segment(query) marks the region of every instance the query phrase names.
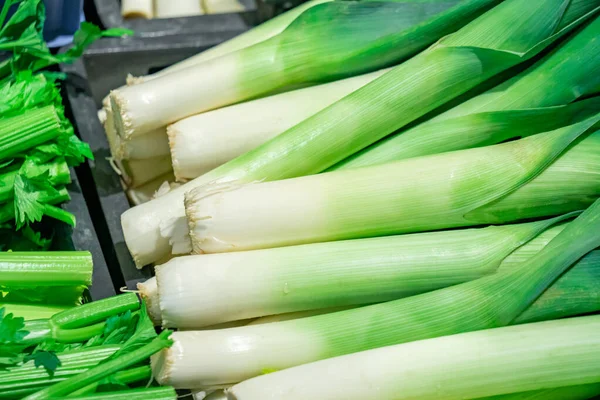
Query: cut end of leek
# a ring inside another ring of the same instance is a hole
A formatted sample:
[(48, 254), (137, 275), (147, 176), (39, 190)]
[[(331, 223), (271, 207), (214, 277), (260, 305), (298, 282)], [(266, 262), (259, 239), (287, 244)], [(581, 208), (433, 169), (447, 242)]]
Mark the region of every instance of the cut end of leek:
[(181, 182), (185, 182), (186, 180), (182, 174), (180, 163), (179, 164), (180, 157), (178, 153), (178, 148), (176, 140), (180, 133), (175, 123), (167, 126), (167, 134), (172, 163), (173, 171), (176, 181)]
[(158, 295), (158, 289), (157, 282), (156, 278), (151, 278), (145, 282), (137, 284), (137, 288), (141, 297), (144, 301), (146, 305), (147, 309), (148, 315), (155, 326), (160, 326), (162, 321), (161, 313)]
[(110, 92), (110, 102), (113, 113), (114, 123), (117, 134), (123, 138), (130, 138), (134, 131), (132, 122), (128, 116), (128, 104), (124, 97), (121, 93), (121, 89), (117, 89)]

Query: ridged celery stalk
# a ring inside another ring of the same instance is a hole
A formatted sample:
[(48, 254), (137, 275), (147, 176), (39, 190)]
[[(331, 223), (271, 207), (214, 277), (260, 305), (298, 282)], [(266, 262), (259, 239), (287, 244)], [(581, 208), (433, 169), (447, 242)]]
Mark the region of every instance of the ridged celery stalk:
[(177, 257), (155, 269), (163, 326), (189, 329), (249, 318), (306, 310), (375, 303), (397, 299), (469, 281), (495, 272), (503, 260), (516, 249), (556, 222), (554, 219), (530, 223), (482, 228), (344, 241), (235, 253)]
[[(424, 231), (493, 223), (505, 223), (538, 216), (560, 214), (565, 205), (572, 211), (579, 209), (581, 202), (569, 203), (567, 198), (559, 204), (546, 204), (549, 195), (553, 200), (562, 188), (547, 189), (511, 207), (502, 203), (509, 195), (518, 192), (546, 170), (571, 144), (595, 125), (600, 119), (599, 115), (588, 120), (553, 131), (498, 145), (427, 156), (380, 165), (265, 183), (250, 184), (213, 191), (200, 187), (186, 194), (186, 208), (193, 248), (196, 253), (212, 253), (236, 251)], [(591, 141), (596, 142), (600, 137), (600, 132), (596, 132)], [(588, 139), (576, 145), (586, 147)], [(545, 206), (542, 214), (538, 206)]]
[[(203, 113), (178, 121), (168, 127), (169, 141), (173, 163), (173, 169), (178, 182), (195, 178), (242, 154), (255, 148), (340, 99), (382, 75), (386, 70), (376, 72), (312, 87), (300, 89)], [(143, 134), (140, 139), (148, 136)]]
[(150, 19), (154, 17), (154, 0), (122, 0), (121, 5), (121, 13), (124, 18), (143, 18)]
[(556, 386), (590, 384), (600, 382), (600, 337), (597, 333), (600, 328), (600, 315), (576, 318), (473, 332), (397, 345), (318, 362), (258, 377), (234, 386), (227, 395), (230, 400), (310, 399), (331, 400), (374, 400), (384, 398), (390, 400), (455, 400), (550, 388)]
[(48, 106), (37, 109), (33, 109), (24, 114), (6, 118), (0, 121), (0, 160), (5, 160), (15, 155), (59, 136), (63, 131), (61, 120), (59, 113), (55, 106)]
[[(557, 106), (563, 106), (590, 95), (600, 93), (600, 74), (595, 73), (600, 67), (600, 44), (597, 39), (600, 34), (600, 17), (596, 19), (566, 43), (517, 76), (479, 96), (471, 99), (415, 127), (402, 131), (379, 142), (348, 158), (330, 169), (354, 168), (384, 163), (397, 160), (466, 148), (483, 146), (498, 143), (511, 138), (527, 136), (544, 130), (542, 127), (553, 122), (544, 118), (544, 114), (558, 111)], [(556, 114), (553, 118), (561, 119), (568, 116)], [(591, 107), (598, 110), (598, 104), (589, 103)], [(533, 118), (527, 122), (521, 118)], [(536, 120), (536, 113), (541, 119)]]
[(88, 251), (72, 252), (0, 252), (0, 292), (7, 292), (7, 299), (15, 298), (20, 302), (53, 304), (57, 305), (66, 304), (79, 304), (84, 290), (92, 283), (93, 264), (91, 255)]
[(90, 348), (78, 349), (66, 352), (60, 353), (57, 356), (61, 362), (61, 366), (57, 369), (51, 378), (45, 370), (35, 366), (33, 360), (19, 366), (0, 371), (0, 399), (19, 399), (28, 394), (39, 390), (55, 383), (60, 382), (77, 375), (97, 365), (111, 356), (119, 350), (120, 346), (116, 345), (106, 345)]
[(38, 164), (28, 160), (20, 164), (14, 162), (6, 167), (0, 169), (0, 202), (4, 202), (14, 198), (14, 187), (15, 179), (19, 173), (23, 174), (26, 178), (32, 178), (47, 173), (47, 179), (53, 186), (64, 185), (71, 182), (70, 170), (65, 158), (58, 157), (53, 160), (46, 163)]
[(172, 388), (168, 387), (153, 387), (149, 388), (141, 388), (126, 390), (122, 390), (111, 392), (104, 392), (80, 396), (69, 396), (68, 399), (77, 400), (146, 400), (150, 399), (155, 400), (177, 400), (178, 398), (176, 391)]
[[(280, 34), (262, 42), (216, 59), (174, 72), (145, 83), (115, 90), (110, 95), (118, 133), (123, 137), (135, 136), (198, 113), (299, 86), (345, 78), (391, 66), (420, 51), (440, 38), (457, 30), (502, 0), (464, 0), (457, 2), (434, 0), (425, 2), (326, 2), (310, 8), (300, 15)], [(556, 23), (558, 6), (544, 15)], [(545, 39), (557, 25), (553, 24), (542, 29)], [(537, 43), (539, 36), (532, 34), (533, 41)], [(581, 10), (576, 10), (574, 14), (581, 16)], [(515, 54), (513, 61), (522, 59)], [(564, 15), (573, 14), (569, 8)], [(559, 30), (565, 26), (559, 23)]]
[[(335, 313), (276, 323), (211, 331), (176, 332), (172, 335), (175, 345), (153, 360), (153, 372), (159, 382), (177, 387), (202, 387), (236, 382), (259, 375), (266, 370), (278, 370), (355, 352), (418, 340), (509, 325), (524, 311), (566, 270), (583, 256), (600, 245), (600, 200), (598, 200), (553, 239), (543, 250), (521, 265), (473, 281), (402, 299)], [(562, 384), (572, 385), (590, 382), (582, 381)], [(537, 389), (533, 387), (514, 389), (520, 391)]]
[(4, 308), (6, 314), (12, 313), (15, 316), (24, 318), (26, 320), (43, 319), (47, 319), (60, 312), (64, 311), (70, 307), (66, 306), (40, 305), (13, 303), (0, 303), (0, 308)]
[[(186, 220), (182, 199), (185, 192), (211, 182), (250, 182), (281, 179), (317, 173), (322, 171), (461, 94), (492, 76), (536, 54), (556, 39), (569, 32), (591, 16), (592, 10), (600, 5), (600, 1), (568, 1), (548, 0), (532, 2), (528, 0), (506, 0), (459, 31), (445, 38), (428, 50), (413, 58), (254, 150), (227, 163), (160, 198), (129, 210), (121, 218), (127, 245), (138, 267), (154, 262), (170, 253), (174, 236), (181, 235), (185, 241)], [(189, 241), (182, 248), (190, 248)]]
[(155, 18), (170, 18), (190, 16), (197, 15), (201, 15), (205, 13), (201, 5), (201, 0), (178, 0), (174, 1), (170, 0), (154, 0), (155, 4)]

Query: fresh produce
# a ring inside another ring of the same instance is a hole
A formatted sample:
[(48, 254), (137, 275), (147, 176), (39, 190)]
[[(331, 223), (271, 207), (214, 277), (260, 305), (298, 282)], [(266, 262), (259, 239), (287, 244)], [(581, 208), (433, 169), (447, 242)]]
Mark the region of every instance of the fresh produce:
[(595, 73), (600, 67), (600, 44), (597, 39), (600, 34), (600, 19), (596, 19), (566, 43), (520, 74), (483, 94), (467, 101), (415, 127), (400, 132), (381, 141), (348, 158), (330, 169), (353, 168), (385, 163), (402, 159), (472, 147), (494, 144), (516, 137), (523, 137), (546, 130), (551, 124), (571, 115), (576, 117), (579, 107), (598, 110), (597, 98), (585, 105), (586, 101), (569, 104), (600, 92), (600, 75)]
[[(223, 184), (225, 190), (198, 188), (186, 194), (186, 208), (193, 248), (196, 253), (215, 253), (376, 236), (496, 223), (505, 223), (530, 218), (555, 215), (588, 206), (599, 194), (598, 180), (589, 180), (589, 173), (596, 174), (600, 131), (586, 136), (600, 120), (599, 115), (560, 129), (503, 144), (415, 158), (382, 165), (271, 182), (235, 186)], [(559, 184), (564, 165), (577, 166), (569, 170), (572, 185), (584, 185), (588, 197), (579, 196), (571, 202), (565, 196), (571, 188)], [(536, 180), (551, 181), (553, 185), (536, 185)], [(566, 149), (580, 137), (584, 138), (565, 153)], [(585, 154), (591, 158), (579, 158), (578, 147)], [(550, 202), (557, 197), (563, 201)]]
[(0, 294), (3, 293), (2, 301), (22, 303), (42, 303), (46, 305), (76, 305), (81, 303), (84, 290), (91, 285), (93, 269), (92, 256), (88, 251), (66, 251), (64, 252), (0, 252)]
[[(139, 267), (163, 258), (173, 251), (172, 244), (177, 243), (176, 252), (186, 253), (190, 248), (182, 199), (185, 192), (208, 183), (222, 183), (221, 187), (232, 183), (282, 179), (321, 172), (345, 158), (449, 101), (495, 75), (528, 59), (593, 16), (600, 4), (590, 0), (565, 9), (566, 3), (548, 0), (533, 3), (525, 0), (506, 0), (455, 33), (446, 37), (432, 47), (259, 147), (227, 163), (183, 186), (159, 198), (130, 210), (122, 216), (123, 229), (128, 247)], [(214, 189), (208, 186), (207, 193)], [(490, 61), (483, 64), (481, 59)]]
[(428, 46), (440, 38), (455, 31), (501, 0), (465, 0), (458, 2), (431, 1), (423, 2), (349, 2), (337, 1), (323, 3), (310, 8), (298, 16), (285, 30), (269, 39), (216, 59), (165, 75), (152, 81), (115, 90), (110, 95), (118, 134), (124, 138), (137, 136), (194, 114), (298, 86), (340, 79), (394, 65)]
[(204, 9), (207, 14), (214, 14), (236, 12), (240, 12), (245, 10), (244, 6), (237, 0), (203, 0), (202, 4)]
[[(509, 254), (562, 218), (530, 223), (482, 228), (354, 240), (235, 253), (177, 257), (156, 268), (162, 322), (163, 326), (190, 329), (249, 318), (306, 310), (375, 303), (392, 300), (457, 284), (493, 273)], [(229, 296), (222, 296), (225, 290)]]
[(121, 0), (121, 13), (124, 18), (144, 18), (149, 19), (154, 17), (154, 0)]
[(155, 16), (158, 18), (168, 18), (198, 15), (204, 14), (204, 11), (201, 5), (201, 0), (178, 0), (174, 1), (170, 0), (154, 0), (155, 6)]
[[(203, 113), (179, 121), (167, 127), (174, 174), (179, 182), (195, 178), (253, 149), (382, 75), (388, 70), (381, 70), (372, 73), (307, 88), (292, 91)], [(149, 134), (140, 136), (138, 140), (146, 138)]]
[[(521, 314), (560, 276), (582, 257), (600, 245), (600, 198), (582, 214), (570, 223), (537, 254), (517, 267), (503, 270), (479, 279), (438, 290), (402, 299), (329, 314), (276, 323), (219, 330), (180, 332), (173, 333), (174, 345), (153, 359), (153, 372), (159, 382), (177, 387), (203, 387), (233, 383), (257, 376), (266, 371), (278, 370), (333, 357), (396, 344), (472, 331), (488, 329), (509, 325)], [(567, 381), (561, 385), (575, 385), (595, 381)], [(519, 388), (513, 391), (533, 390), (539, 387)], [(596, 368), (590, 365), (586, 370), (597, 374)], [(336, 385), (335, 390), (342, 390)]]
[[(599, 44), (594, 38), (600, 34), (600, 21), (596, 21), (582, 33), (513, 79), (414, 128), (404, 131), (372, 146), (332, 167), (328, 170), (365, 166), (418, 156), (497, 143), (515, 137), (522, 137), (556, 128), (570, 119), (577, 120), (582, 112), (600, 110), (598, 99), (568, 105), (572, 102), (596, 92), (600, 82), (598, 75), (592, 72), (600, 67)], [(318, 111), (320, 103), (336, 95), (338, 89), (347, 89), (347, 94), (359, 88), (349, 84), (362, 78), (358, 77), (342, 81), (286, 93), (219, 109), (181, 120), (169, 127), (171, 150), (174, 171), (178, 180), (194, 178), (256, 147)]]
[[(478, 398), (500, 394), (598, 382), (600, 378), (598, 371), (600, 364), (599, 341), (600, 315), (501, 328), (413, 342), (368, 351), (331, 359), (261, 376), (236, 385), (229, 391), (229, 398), (234, 400), (303, 399), (335, 400), (400, 399), (441, 400)], [(583, 388), (593, 395), (597, 393), (597, 385)], [(569, 389), (561, 399), (571, 399)]]
[[(141, 307), (136, 294), (126, 294), (75, 307), (55, 314), (46, 319), (24, 320), (0, 307), (0, 393), (0, 399), (20, 398), (31, 393), (34, 398), (44, 398), (38, 391), (47, 389), (57, 398), (81, 389), (82, 394), (95, 392), (111, 382), (117, 382), (121, 386), (138, 382), (145, 384), (151, 375), (148, 366), (134, 366), (157, 350), (157, 344), (168, 345), (163, 339), (170, 333), (166, 330), (162, 339), (155, 343), (156, 333), (145, 311), (145, 306)], [(132, 363), (127, 363), (134, 353), (151, 344), (151, 348), (142, 352), (145, 356)], [(108, 368), (109, 362), (121, 366)], [(86, 371), (96, 371), (87, 378)], [(111, 381), (101, 380), (111, 374)], [(97, 368), (105, 372), (97, 374)], [(63, 385), (56, 388), (58, 381)]]
[[(128, 32), (124, 30), (103, 31), (91, 24), (83, 23), (80, 30), (75, 34), (73, 47), (64, 53), (53, 55), (46, 46), (42, 34), (45, 11), (41, 0), (10, 0), (4, 2), (0, 15), (0, 52), (7, 52), (0, 63), (0, 221), (3, 228), (22, 240), (11, 240), (3, 250), (26, 247), (23, 243), (30, 242), (30, 248), (45, 250), (49, 242), (34, 233), (30, 225), (40, 221), (44, 216), (59, 220), (71, 225), (75, 224), (74, 216), (56, 206), (70, 198), (65, 188), (70, 181), (69, 167), (77, 165), (92, 156), (89, 147), (77, 138), (69, 121), (65, 118), (60, 93), (56, 84), (57, 75), (38, 71), (52, 64), (70, 61), (81, 55), (84, 49), (96, 39), (102, 36), (121, 35)], [(7, 19), (9, 8), (18, 5), (14, 14)]]

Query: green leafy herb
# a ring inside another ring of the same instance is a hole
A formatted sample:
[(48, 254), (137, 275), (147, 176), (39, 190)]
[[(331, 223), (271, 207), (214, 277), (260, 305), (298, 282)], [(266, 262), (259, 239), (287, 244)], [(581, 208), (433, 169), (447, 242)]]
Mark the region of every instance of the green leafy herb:
[(33, 360), (36, 368), (43, 366), (50, 376), (54, 376), (56, 369), (62, 365), (60, 359), (57, 357), (55, 352), (50, 351), (46, 351), (38, 350), (40, 351), (35, 351), (31, 354), (24, 357), (24, 362), (27, 362)]

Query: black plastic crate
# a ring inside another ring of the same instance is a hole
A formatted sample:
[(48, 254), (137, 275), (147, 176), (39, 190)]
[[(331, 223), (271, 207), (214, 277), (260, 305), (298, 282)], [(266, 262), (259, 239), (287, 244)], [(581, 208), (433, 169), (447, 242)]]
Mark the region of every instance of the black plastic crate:
[(124, 27), (133, 29), (139, 37), (152, 37), (188, 34), (199, 34), (231, 31), (232, 30), (245, 30), (271, 17), (276, 10), (271, 7), (265, 7), (255, 0), (240, 0), (246, 11), (241, 12), (204, 15), (174, 18), (148, 19), (137, 18), (133, 19), (123, 19), (121, 12), (121, 0), (94, 0), (95, 13), (101, 23), (105, 28)]
[(77, 169), (77, 176), (83, 183), (83, 192), (87, 203), (94, 212), (91, 216), (95, 227), (102, 252), (109, 266), (114, 286), (134, 289), (137, 283), (145, 280), (151, 276), (149, 269), (139, 270), (135, 267), (134, 263), (126, 246), (120, 221), (120, 217), (130, 206), (121, 184), (120, 178), (114, 170), (109, 160), (110, 150), (103, 128), (97, 116), (98, 107), (91, 93), (82, 60), (72, 65), (65, 65), (60, 68), (68, 75), (64, 83), (66, 91), (66, 100), (75, 129), (80, 138), (89, 144), (95, 158)]
[[(83, 65), (79, 73), (85, 76), (89, 82), (91, 95), (100, 109), (102, 100), (110, 91), (124, 85), (127, 75), (142, 76), (154, 72), (190, 57), (245, 32), (247, 28), (238, 27), (226, 31), (189, 35), (180, 35), (151, 38), (130, 37), (120, 38), (106, 38), (92, 45), (83, 56)], [(66, 67), (65, 71), (75, 72)]]

